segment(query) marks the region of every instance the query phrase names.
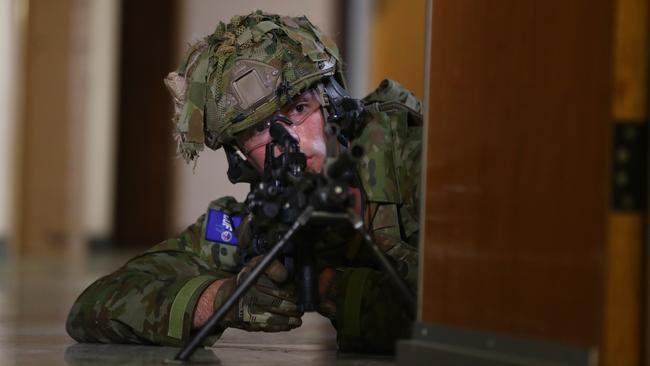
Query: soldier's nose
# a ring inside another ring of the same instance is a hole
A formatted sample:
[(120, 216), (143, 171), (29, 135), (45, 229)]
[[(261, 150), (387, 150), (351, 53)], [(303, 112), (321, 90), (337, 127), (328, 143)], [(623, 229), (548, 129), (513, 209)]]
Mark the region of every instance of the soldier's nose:
[(300, 135), (295, 131), (294, 126), (288, 126), (287, 130), (291, 135), (294, 139), (295, 138), (298, 143), (300, 143)]

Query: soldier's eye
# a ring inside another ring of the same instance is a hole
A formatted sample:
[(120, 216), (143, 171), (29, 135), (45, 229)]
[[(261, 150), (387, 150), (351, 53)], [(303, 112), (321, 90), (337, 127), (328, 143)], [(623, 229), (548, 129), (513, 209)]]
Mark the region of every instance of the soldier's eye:
[(270, 122), (266, 121), (265, 122), (259, 123), (258, 124), (254, 126), (254, 132), (256, 135), (265, 132), (270, 126)]
[(294, 107), (294, 108), (296, 112), (301, 113), (306, 110), (306, 105), (304, 104), (299, 104)]

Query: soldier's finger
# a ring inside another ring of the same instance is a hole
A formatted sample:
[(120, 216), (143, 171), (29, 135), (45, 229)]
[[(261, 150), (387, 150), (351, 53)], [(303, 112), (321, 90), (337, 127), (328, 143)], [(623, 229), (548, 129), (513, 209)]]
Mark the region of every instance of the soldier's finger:
[(284, 300), (282, 300), (279, 304), (272, 309), (274, 312), (278, 313), (283, 313), (290, 316), (301, 316), (302, 314), (299, 309), (297, 304), (293, 302)]
[(265, 271), (269, 278), (278, 283), (282, 283), (286, 281), (288, 276), (288, 272), (284, 266), (277, 260), (272, 261)]
[(262, 256), (256, 256), (252, 258), (246, 264), (246, 268), (249, 268), (247, 269), (252, 270), (252, 268), (256, 267), (259, 262), (264, 257)]
[(270, 311), (276, 313), (292, 316), (301, 316), (302, 314), (299, 310), (296, 299), (288, 299), (266, 293), (263, 291), (258, 291), (260, 287), (257, 287), (255, 291), (244, 297), (243, 302), (249, 307), (255, 309), (261, 309), (259, 310), (251, 310), (254, 312)]
[(248, 305), (258, 305), (268, 307), (272, 307), (276, 305), (282, 303), (283, 299), (273, 294), (266, 291), (260, 291), (260, 287), (256, 287), (244, 296), (242, 302)]
[(254, 324), (259, 324), (261, 325), (268, 324), (270, 318), (271, 318), (275, 315), (258, 306), (247, 306), (242, 309), (241, 316), (240, 320), (245, 323)]
[(295, 292), (292, 288), (280, 288), (274, 284), (268, 278), (258, 282), (255, 287), (255, 290), (260, 293), (263, 293), (272, 297), (285, 300), (294, 302), (298, 302), (297, 296)]
[(301, 317), (303, 314), (299, 309), (297, 304), (293, 302), (281, 300), (268, 305), (258, 305), (266, 311), (276, 314), (295, 317)]
[(280, 325), (267, 325), (261, 330), (264, 332), (274, 333), (279, 332), (284, 332), (289, 331), (295, 328), (299, 327), (299, 324), (298, 326)]
[(274, 315), (267, 319), (266, 325), (267, 323), (265, 331), (274, 331), (271, 329), (277, 329), (280, 331), (293, 329), (298, 327), (302, 324), (302, 320), (297, 317), (293, 317), (278, 315)]

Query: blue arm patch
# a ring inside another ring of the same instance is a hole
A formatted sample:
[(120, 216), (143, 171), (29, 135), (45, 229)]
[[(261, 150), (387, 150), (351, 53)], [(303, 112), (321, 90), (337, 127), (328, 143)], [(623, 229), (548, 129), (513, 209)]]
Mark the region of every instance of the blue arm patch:
[(222, 211), (209, 208), (206, 229), (206, 235), (205, 233), (206, 240), (235, 246), (238, 244), (238, 240), (233, 231), (242, 223), (242, 216), (233, 216), (233, 217)]

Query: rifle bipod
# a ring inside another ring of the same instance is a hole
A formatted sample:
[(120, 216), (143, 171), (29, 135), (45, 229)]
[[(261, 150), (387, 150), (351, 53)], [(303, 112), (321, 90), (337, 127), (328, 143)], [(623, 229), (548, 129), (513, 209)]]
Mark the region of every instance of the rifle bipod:
[(201, 344), (216, 328), (221, 320), (257, 280), (281, 251), (298, 229), (308, 224), (312, 219), (341, 220), (346, 220), (362, 235), (365, 243), (371, 247), (373, 252), (377, 257), (379, 263), (390, 276), (407, 303), (409, 314), (414, 319), (415, 307), (415, 297), (404, 281), (399, 275), (386, 256), (372, 240), (370, 236), (363, 227), (363, 221), (352, 211), (345, 213), (336, 213), (324, 211), (316, 211), (311, 205), (306, 207), (295, 222), (284, 235), (261, 260), (235, 290), (231, 296), (219, 308), (202, 327), (177, 354), (173, 361), (187, 362), (194, 352)]

